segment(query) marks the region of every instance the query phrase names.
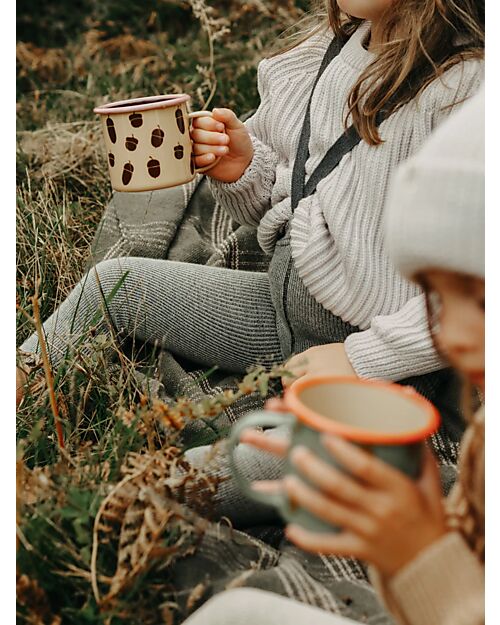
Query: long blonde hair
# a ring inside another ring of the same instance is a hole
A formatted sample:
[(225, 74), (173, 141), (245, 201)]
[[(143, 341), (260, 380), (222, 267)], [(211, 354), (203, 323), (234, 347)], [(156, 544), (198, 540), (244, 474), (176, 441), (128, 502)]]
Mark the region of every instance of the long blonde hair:
[[(352, 89), (348, 99), (348, 109), (345, 124), (350, 116), (360, 136), (369, 144), (376, 145), (381, 143), (376, 123), (377, 114), (383, 109), (388, 115), (416, 97), (433, 81), (454, 65), (469, 59), (484, 58), (484, 0), (394, 0), (382, 19), (381, 29), (383, 44), (377, 57), (363, 72)], [(323, 29), (329, 28), (343, 41), (347, 40), (363, 21), (343, 13), (335, 0), (324, 0), (315, 4), (315, 9), (301, 22), (293, 35), (287, 35), (279, 42), (285, 45), (271, 56), (282, 53), (295, 47)]]

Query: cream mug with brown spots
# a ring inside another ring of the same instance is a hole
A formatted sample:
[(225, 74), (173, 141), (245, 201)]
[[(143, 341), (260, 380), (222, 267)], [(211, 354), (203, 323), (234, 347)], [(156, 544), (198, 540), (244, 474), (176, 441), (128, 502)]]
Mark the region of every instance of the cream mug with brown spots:
[(138, 98), (110, 103), (96, 108), (93, 111), (101, 116), (107, 153), (107, 157), (112, 187), (117, 191), (134, 192), (155, 190), (184, 184), (193, 180), (197, 173), (202, 173), (218, 164), (219, 158), (208, 166), (199, 168), (195, 165), (189, 129), (190, 120), (196, 117), (212, 115), (210, 111), (188, 112), (189, 94), (173, 94)]

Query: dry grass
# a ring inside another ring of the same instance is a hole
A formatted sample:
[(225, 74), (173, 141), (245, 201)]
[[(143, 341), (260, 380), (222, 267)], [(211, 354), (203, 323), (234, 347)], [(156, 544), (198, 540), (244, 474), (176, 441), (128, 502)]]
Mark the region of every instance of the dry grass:
[[(304, 13), (301, 2), (277, 0), (145, 0), (141, 4), (130, 0), (83, 0), (75, 5), (67, 0), (49, 0), (41, 5), (33, 0), (23, 0), (18, 4), (19, 40), (16, 51), (18, 72), (17, 215), (17, 337), (20, 344), (32, 331), (32, 296), (40, 283), (40, 316), (45, 319), (68, 294), (84, 271), (92, 239), (111, 191), (99, 127), (91, 109), (99, 102), (148, 94), (185, 91), (193, 95), (193, 108), (226, 105), (241, 113), (257, 105), (256, 66), (269, 44)], [(122, 357), (119, 367), (107, 367), (104, 353), (116, 347), (104, 337), (88, 335), (54, 373), (54, 391), (48, 393), (40, 368), (30, 375), (37, 391), (27, 395), (17, 413), (18, 439), (18, 617), (21, 624), (52, 625), (68, 622), (78, 625), (175, 622), (181, 617), (168, 600), (165, 567), (193, 545), (203, 526), (198, 516), (173, 504), (162, 480), (183, 462), (177, 436), (188, 419), (214, 416), (251, 389), (265, 389), (270, 375), (260, 370), (243, 380), (239, 392), (225, 393), (199, 405), (181, 399), (172, 407), (150, 399), (132, 364)], [(66, 452), (60, 455), (52, 413), (61, 415)], [(216, 486), (205, 479), (205, 488), (199, 490), (199, 509), (206, 507)], [(190, 501), (196, 502), (198, 476), (186, 466), (185, 488), (195, 492)], [(133, 535), (127, 533), (127, 519), (142, 519)], [(157, 565), (160, 557), (164, 565), (160, 575)]]
[[(36, 275), (42, 278), (44, 298), (42, 310), (44, 314), (68, 293), (67, 285), (76, 282), (83, 268), (82, 257), (88, 256), (88, 245), (110, 193), (110, 189), (100, 130), (92, 110), (96, 103), (147, 94), (169, 92), (189, 92), (193, 97), (193, 108), (221, 105), (232, 107), (240, 114), (257, 105), (256, 65), (280, 32), (294, 24), (304, 12), (293, 3), (276, 0), (231, 0), (175, 2), (152, 0), (148, 3), (152, 9), (139, 24), (85, 18), (89, 26), (63, 47), (42, 47), (30, 41), (19, 41), (17, 45), (18, 91), (18, 301), (26, 303)], [(163, 29), (159, 16), (162, 10), (167, 10)], [(166, 19), (174, 9), (178, 23)], [(50, 247), (44, 251), (40, 246), (42, 239)], [(18, 339), (26, 338), (23, 326)], [(105, 15), (113, 18), (111, 8)], [(132, 2), (131, 12), (137, 8)]]

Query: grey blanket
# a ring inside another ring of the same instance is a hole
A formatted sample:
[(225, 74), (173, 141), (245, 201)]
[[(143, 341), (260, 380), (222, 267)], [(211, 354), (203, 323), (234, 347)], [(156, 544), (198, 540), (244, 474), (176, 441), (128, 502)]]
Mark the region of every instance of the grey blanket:
[[(237, 586), (251, 586), (275, 592), (333, 612), (343, 614), (363, 623), (387, 625), (393, 622), (380, 604), (368, 582), (365, 570), (357, 561), (343, 558), (316, 556), (300, 551), (286, 540), (281, 526), (247, 528), (240, 532), (221, 523), (210, 525), (195, 553), (177, 562), (170, 576), (173, 581), (172, 599), (180, 608), (180, 620), (212, 595), (225, 589)], [(221, 266), (236, 269), (263, 271), (267, 269), (269, 259), (258, 247), (255, 229), (234, 223), (214, 201), (206, 180), (200, 176), (193, 183), (181, 187), (147, 193), (116, 193), (106, 210), (93, 245), (92, 263), (115, 256), (141, 256)], [(208, 377), (192, 363), (180, 361), (168, 352), (161, 352), (158, 359), (157, 378), (161, 384), (159, 391), (166, 399), (184, 395), (197, 400), (235, 386), (235, 378), (227, 372), (216, 371)], [(250, 410), (262, 406), (261, 396), (249, 395), (219, 418), (218, 427), (222, 430)], [(187, 444), (196, 444), (197, 430), (187, 431)]]

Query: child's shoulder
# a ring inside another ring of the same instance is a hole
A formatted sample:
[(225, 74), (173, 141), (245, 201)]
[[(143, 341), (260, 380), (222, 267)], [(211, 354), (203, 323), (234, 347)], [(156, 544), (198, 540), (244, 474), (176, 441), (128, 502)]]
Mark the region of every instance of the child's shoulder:
[(288, 80), (311, 73), (316, 73), (327, 48), (331, 42), (334, 35), (330, 29), (325, 27), (310, 36), (305, 40), (291, 49), (278, 54), (272, 57), (263, 59), (259, 64), (258, 70), (260, 78), (272, 78), (274, 82), (284, 78)]
[(419, 100), (419, 105), (428, 109), (439, 109), (456, 104), (473, 95), (479, 88), (484, 79), (484, 59), (468, 59), (455, 64), (445, 71), (425, 88), (420, 95)]

